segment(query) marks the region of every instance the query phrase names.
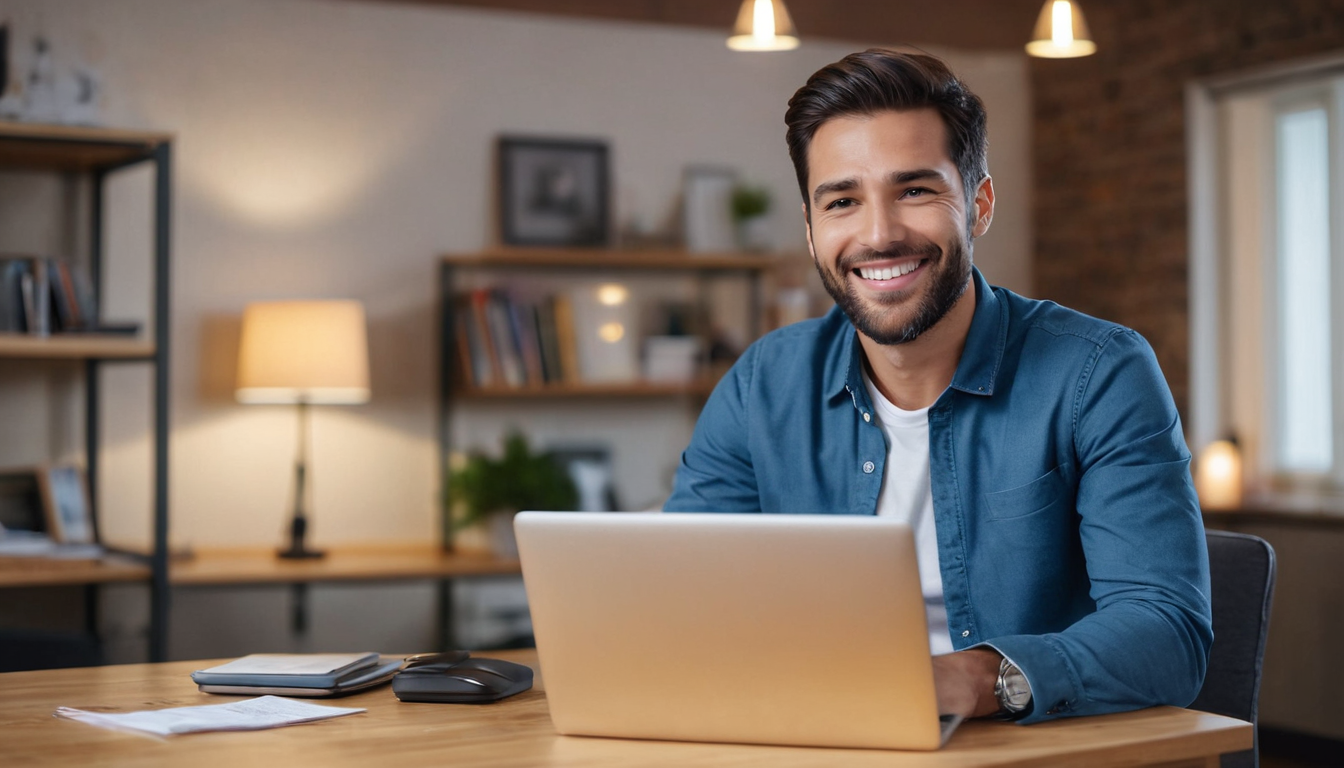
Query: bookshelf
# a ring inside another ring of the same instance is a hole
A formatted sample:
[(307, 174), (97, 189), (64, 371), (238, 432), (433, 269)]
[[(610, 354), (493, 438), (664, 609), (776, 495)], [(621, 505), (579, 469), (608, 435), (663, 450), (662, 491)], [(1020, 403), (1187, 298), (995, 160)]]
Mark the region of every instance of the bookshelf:
[[(675, 407), (681, 402), (697, 410), (712, 391), (722, 370), (703, 366), (699, 375), (687, 381), (650, 381), (637, 378), (624, 382), (586, 381), (582, 378), (540, 383), (532, 379), (520, 385), (499, 383), (482, 386), (463, 372), (470, 357), (462, 355), (459, 298), (466, 290), (486, 284), (507, 289), (531, 282), (524, 289), (550, 284), (574, 286), (581, 283), (686, 281), (681, 294), (694, 296), (697, 311), (707, 309), (710, 283), (721, 280), (745, 281), (745, 306), (737, 308), (748, 324), (743, 333), (747, 341), (756, 339), (767, 324), (764, 315), (764, 291), (776, 268), (776, 259), (766, 255), (737, 253), (695, 254), (674, 250), (558, 249), (515, 248), (465, 254), (446, 254), (439, 259), (440, 447), (444, 461), (454, 449), (452, 428), (455, 410), (491, 406), (500, 412), (525, 408), (528, 414), (555, 413), (571, 408), (603, 409), (608, 406), (630, 410), (630, 402), (663, 400)], [(635, 304), (648, 299), (648, 295), (632, 289), (631, 296)], [(590, 438), (590, 434), (571, 434), (577, 443)], [(517, 425), (516, 415), (505, 417)]]
[[(168, 511), (169, 283), (171, 175), (171, 135), (166, 133), (5, 122), (0, 122), (0, 171), (41, 172), (89, 179), (91, 192), (87, 212), (89, 227), (88, 265), (96, 302), (101, 307), (104, 263), (104, 195), (108, 179), (120, 169), (149, 163), (154, 173), (151, 214), (153, 302), (149, 335), (57, 334), (41, 337), (8, 333), (0, 334), (0, 358), (8, 366), (36, 360), (71, 360), (82, 364), (84, 384), (84, 456), (94, 530), (98, 531), (97, 487), (101, 441), (100, 414), (100, 372), (105, 363), (137, 363), (152, 366), (152, 551), (147, 555), (111, 555), (95, 562), (6, 558), (0, 565), (0, 587), (84, 585), (92, 590), (98, 584), (119, 581), (144, 581), (150, 586), (149, 659), (155, 662), (165, 660), (168, 598)], [(88, 632), (96, 635), (96, 595), (88, 595)]]
[(496, 276), (501, 284), (509, 285), (512, 274), (540, 270), (589, 276), (594, 280), (617, 280), (621, 274), (659, 273), (701, 280), (737, 275), (750, 280), (748, 337), (755, 338), (761, 331), (763, 281), (774, 269), (774, 261), (767, 256), (736, 254), (695, 254), (674, 250), (535, 249), (497, 249), (483, 253), (442, 256), (440, 274), (441, 390), (445, 406), (453, 399), (511, 399), (630, 397), (708, 396), (718, 379), (707, 373), (689, 382), (656, 382), (640, 380), (623, 383), (574, 381), (476, 386), (465, 384), (460, 362), (458, 323), (452, 304), (459, 291), (458, 273), (465, 271), (484, 272)]
[(538, 383), (530, 381), (521, 385), (498, 384), (478, 386), (465, 383), (460, 361), (458, 320), (452, 307), (459, 290), (459, 272), (468, 271), (489, 273), (508, 286), (511, 276), (536, 269), (588, 276), (595, 280), (618, 279), (620, 274), (661, 273), (694, 277), (699, 280), (735, 275), (746, 277), (751, 283), (748, 313), (751, 324), (747, 334), (753, 339), (760, 333), (761, 325), (763, 279), (772, 271), (774, 262), (766, 256), (737, 254), (695, 254), (674, 250), (627, 251), (600, 249), (502, 249), (472, 254), (443, 255), (440, 265), (441, 392), (446, 416), (453, 399), (514, 399), (636, 397), (707, 396), (717, 381), (708, 373), (688, 382), (656, 382), (639, 380), (623, 383), (571, 381)]

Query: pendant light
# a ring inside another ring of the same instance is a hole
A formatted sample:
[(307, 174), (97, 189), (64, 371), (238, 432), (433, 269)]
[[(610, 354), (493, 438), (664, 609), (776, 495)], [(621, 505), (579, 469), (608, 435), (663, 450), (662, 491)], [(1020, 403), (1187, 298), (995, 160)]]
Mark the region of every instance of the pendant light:
[(1048, 58), (1070, 58), (1091, 55), (1097, 50), (1077, 2), (1069, 0), (1045, 0), (1031, 40), (1025, 47), (1030, 56)]
[(743, 0), (732, 35), (727, 41), (727, 46), (733, 50), (746, 51), (782, 51), (797, 48), (800, 43), (783, 0)]

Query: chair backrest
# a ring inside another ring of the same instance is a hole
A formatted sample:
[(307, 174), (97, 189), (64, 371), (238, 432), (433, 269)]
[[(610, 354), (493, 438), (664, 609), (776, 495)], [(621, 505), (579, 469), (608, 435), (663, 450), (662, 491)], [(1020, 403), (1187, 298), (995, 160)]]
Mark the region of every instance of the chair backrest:
[[(1206, 531), (1210, 567), (1214, 640), (1210, 654), (1207, 674), (1202, 689), (1190, 708), (1242, 719), (1256, 724), (1258, 715), (1258, 693), (1274, 588), (1276, 567), (1274, 550), (1265, 540), (1250, 535), (1220, 531)], [(1258, 765), (1258, 734), (1254, 749), (1223, 756), (1223, 768)]]

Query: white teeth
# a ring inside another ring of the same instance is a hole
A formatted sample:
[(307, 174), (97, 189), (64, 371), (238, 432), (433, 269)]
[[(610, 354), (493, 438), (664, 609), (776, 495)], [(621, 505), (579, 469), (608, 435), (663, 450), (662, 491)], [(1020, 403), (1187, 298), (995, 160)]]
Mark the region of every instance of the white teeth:
[(918, 267), (921, 262), (917, 260), (901, 264), (894, 267), (886, 267), (879, 269), (875, 269), (868, 267), (861, 267), (857, 269), (862, 278), (870, 280), (888, 280), (894, 277), (902, 276), (911, 272)]

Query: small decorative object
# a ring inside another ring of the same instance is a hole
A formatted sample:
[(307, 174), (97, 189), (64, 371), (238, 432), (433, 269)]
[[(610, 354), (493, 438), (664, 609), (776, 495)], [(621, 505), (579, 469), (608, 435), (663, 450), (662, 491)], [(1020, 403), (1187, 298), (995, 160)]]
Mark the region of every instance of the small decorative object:
[(450, 469), (445, 487), (445, 530), (450, 531), (480, 524), (489, 525), (492, 550), (501, 557), (517, 557), (517, 547), (512, 528), (513, 517), (517, 512), (527, 510), (561, 511), (575, 509), (578, 497), (574, 482), (562, 464), (549, 452), (534, 453), (522, 433), (513, 432), (505, 437), (502, 457), (497, 459), (479, 452), (469, 454), (461, 464)]
[(748, 185), (739, 185), (732, 190), (731, 206), (739, 247), (749, 251), (759, 251), (768, 250), (770, 243), (767, 215), (771, 206), (771, 197), (768, 188)]
[(43, 466), (38, 471), (38, 482), (46, 519), (48, 533), (52, 540), (65, 544), (94, 544), (96, 539), (87, 487), (83, 471), (77, 466), (66, 464)]
[(45, 37), (39, 35), (33, 38), (33, 54), (31, 67), (27, 75), (24, 90), (24, 119), (32, 122), (47, 123), (56, 123), (60, 116), (60, 107), (57, 95), (57, 86), (51, 44)]
[(638, 376), (638, 348), (635, 331), (635, 305), (629, 299), (629, 289), (615, 282), (572, 289), (571, 300), (580, 380), (586, 383), (623, 383), (635, 381)]
[(370, 399), (367, 340), (363, 307), (358, 301), (284, 301), (252, 303), (245, 310), (242, 326), (237, 377), (236, 399), (245, 404), (297, 404), (299, 436), (295, 470), (294, 504), (289, 545), (277, 553), (282, 559), (320, 558), (325, 552), (307, 547), (306, 478), (310, 438), (308, 404), (360, 404)]
[(1241, 505), (1243, 488), (1242, 459), (1239, 449), (1234, 438), (1211, 442), (1200, 454), (1196, 465), (1195, 478), (1196, 489), (1202, 507), (1207, 510), (1219, 510), (1236, 509)]
[(701, 366), (702, 348), (701, 339), (693, 336), (652, 336), (645, 339), (644, 377), (647, 381), (673, 383), (688, 383), (695, 379)]
[(502, 242), (507, 245), (523, 246), (602, 247), (609, 242), (609, 204), (608, 149), (604, 142), (589, 140), (566, 140), (501, 137), (498, 142), (499, 182), (499, 210)]
[(562, 466), (575, 485), (578, 497), (573, 511), (594, 512), (612, 512), (620, 508), (614, 488), (614, 473), (609, 446), (598, 444), (553, 447), (550, 452), (557, 462)]
[(684, 222), (686, 249), (694, 253), (720, 253), (736, 250), (737, 240), (732, 213), (732, 201), (733, 191), (737, 184), (735, 173), (730, 169), (710, 167), (690, 167), (685, 171), (684, 186)]

